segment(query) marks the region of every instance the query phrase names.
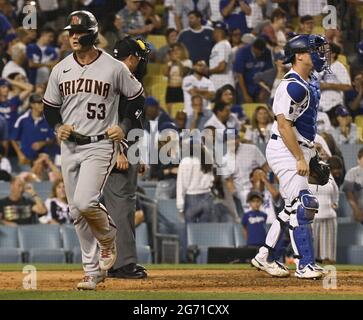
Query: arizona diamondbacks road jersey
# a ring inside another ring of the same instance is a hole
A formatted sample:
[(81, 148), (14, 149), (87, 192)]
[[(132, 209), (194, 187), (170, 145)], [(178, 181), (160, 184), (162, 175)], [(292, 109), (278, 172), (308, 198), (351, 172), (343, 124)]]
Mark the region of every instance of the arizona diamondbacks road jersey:
[(68, 56), (56, 65), (52, 70), (43, 100), (48, 105), (56, 108), (60, 108), (60, 113), (64, 124), (73, 125), (78, 133), (89, 136), (104, 134), (107, 129), (112, 126), (118, 124), (118, 107), (120, 94), (124, 95), (128, 100), (132, 100), (143, 94), (143, 88), (141, 84), (130, 72), (125, 64), (115, 59), (104, 51), (100, 51), (99, 57), (89, 65), (81, 65), (76, 59), (75, 54)]

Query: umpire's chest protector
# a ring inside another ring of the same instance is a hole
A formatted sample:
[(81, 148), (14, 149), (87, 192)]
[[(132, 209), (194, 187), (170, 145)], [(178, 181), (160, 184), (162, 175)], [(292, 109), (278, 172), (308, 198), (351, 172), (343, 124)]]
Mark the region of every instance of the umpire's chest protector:
[(311, 80), (307, 83), (302, 80), (296, 73), (292, 73), (288, 74), (285, 80), (290, 81), (295, 81), (306, 89), (306, 95), (305, 97), (299, 106), (300, 113), (296, 119), (294, 125), (299, 133), (305, 138), (310, 141), (314, 141), (317, 131), (317, 116), (320, 97), (320, 87), (319, 83), (313, 75)]

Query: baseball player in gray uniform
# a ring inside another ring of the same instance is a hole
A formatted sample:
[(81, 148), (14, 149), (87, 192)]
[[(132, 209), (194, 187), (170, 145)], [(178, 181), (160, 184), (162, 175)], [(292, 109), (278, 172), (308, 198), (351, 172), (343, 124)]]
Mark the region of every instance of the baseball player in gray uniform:
[(77, 11), (70, 14), (65, 30), (69, 30), (70, 42), (73, 53), (57, 64), (52, 70), (43, 100), (45, 105), (44, 115), (49, 124), (55, 128), (58, 139), (61, 140), (61, 154), (62, 170), (68, 203), (80, 243), (85, 278), (77, 285), (77, 289), (94, 290), (97, 284), (106, 278), (107, 272), (113, 265), (116, 259), (116, 227), (105, 208), (99, 201), (107, 178), (116, 162), (116, 158), (119, 151), (119, 143), (124, 136), (122, 129), (118, 125), (118, 108), (120, 95), (127, 97), (127, 108), (136, 103), (144, 103), (142, 84), (130, 73), (127, 66), (95, 47), (95, 43), (98, 33), (98, 24), (96, 18), (88, 11)]

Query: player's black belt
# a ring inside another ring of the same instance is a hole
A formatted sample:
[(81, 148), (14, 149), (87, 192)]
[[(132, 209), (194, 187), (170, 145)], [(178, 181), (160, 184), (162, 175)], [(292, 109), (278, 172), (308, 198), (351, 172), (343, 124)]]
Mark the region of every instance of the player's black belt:
[(69, 138), (68, 137), (68, 141), (76, 143), (78, 145), (85, 145), (91, 143), (97, 142), (106, 139), (108, 139), (108, 135), (106, 134), (99, 135), (93, 136), (88, 136), (82, 135), (78, 133), (72, 132)]
[[(299, 145), (306, 147), (310, 149), (314, 148), (312, 147), (314, 146), (310, 146), (304, 142), (300, 141), (298, 141)], [(271, 139), (276, 140), (280, 139), (279, 138), (281, 139), (281, 137), (277, 136), (279, 135), (273, 134), (271, 135)]]

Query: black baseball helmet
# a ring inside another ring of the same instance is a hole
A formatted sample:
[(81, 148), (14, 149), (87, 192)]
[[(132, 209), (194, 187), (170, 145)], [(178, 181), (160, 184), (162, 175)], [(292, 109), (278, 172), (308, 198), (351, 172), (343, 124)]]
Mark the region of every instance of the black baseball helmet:
[(91, 12), (82, 10), (80, 11), (75, 11), (70, 14), (67, 19), (67, 26), (63, 29), (66, 30), (76, 32), (86, 33), (88, 34), (79, 38), (79, 43), (83, 46), (90, 46), (94, 45), (98, 36), (98, 23), (95, 17)]
[(139, 57), (144, 60), (147, 60), (150, 52), (150, 47), (148, 43), (143, 40), (144, 39), (138, 38), (134, 39), (129, 36), (128, 36), (116, 42), (113, 53), (114, 57), (118, 60), (123, 60), (129, 56), (129, 55), (133, 55)]

